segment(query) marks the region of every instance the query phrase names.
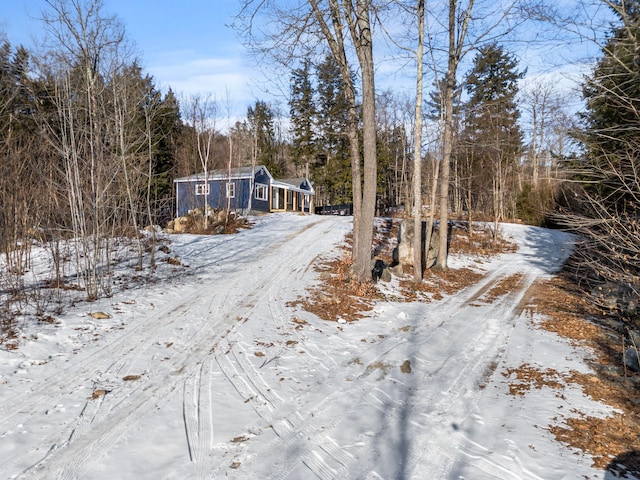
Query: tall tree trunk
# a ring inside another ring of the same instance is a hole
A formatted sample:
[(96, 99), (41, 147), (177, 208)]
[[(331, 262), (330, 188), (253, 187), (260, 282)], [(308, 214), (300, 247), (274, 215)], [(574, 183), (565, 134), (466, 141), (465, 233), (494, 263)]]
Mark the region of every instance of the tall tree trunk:
[[(448, 270), (447, 260), (448, 250), (449, 194), (450, 166), (453, 148), (453, 141), (455, 128), (453, 111), (456, 82), (456, 75), (462, 52), (470, 19), (474, 4), (474, 0), (470, 0), (464, 13), (460, 15), (460, 26), (458, 25), (457, 0), (449, 0), (448, 31), (448, 56), (447, 71), (445, 77), (443, 97), (444, 119), (443, 150), (441, 173), (440, 196), (440, 223), (439, 234), (440, 240), (437, 264), (438, 269)], [(458, 26), (460, 31), (456, 30)]]
[[(335, 59), (339, 66), (342, 80), (345, 85), (345, 95), (349, 105), (347, 135), (350, 145), (352, 174), (354, 235), (352, 253), (353, 263), (352, 272), (355, 278), (364, 281), (371, 279), (371, 248), (373, 236), (373, 223), (375, 211), (377, 178), (376, 141), (375, 95), (373, 55), (370, 20), (369, 16), (370, 2), (366, 0), (357, 0), (355, 5), (350, 1), (329, 0), (329, 15), (331, 26), (327, 22), (317, 0), (309, 0), (315, 17)], [(363, 155), (364, 169), (360, 167), (360, 150), (355, 90), (349, 63), (347, 59), (343, 31), (346, 27), (349, 32), (357, 55), (361, 73), (362, 107)]]
[(424, 0), (418, 0), (417, 4), (418, 26), (418, 45), (416, 58), (417, 68), (416, 96), (415, 115), (414, 150), (414, 175), (413, 179), (414, 197), (414, 207), (413, 211), (414, 223), (414, 239), (413, 243), (414, 257), (413, 261), (414, 265), (414, 279), (417, 283), (422, 280), (422, 206), (422, 188), (421, 163), (422, 153), (421, 149), (422, 141), (422, 114), (423, 92), (423, 63), (424, 41)]
[(375, 99), (374, 65), (370, 22), (369, 15), (369, 2), (361, 0), (357, 2), (357, 29), (352, 29), (352, 35), (358, 35), (354, 39), (361, 69), (362, 81), (362, 111), (363, 133), (364, 180), (362, 196), (362, 208), (357, 257), (354, 263), (354, 274), (361, 280), (371, 280), (371, 256), (377, 187), (377, 156)]

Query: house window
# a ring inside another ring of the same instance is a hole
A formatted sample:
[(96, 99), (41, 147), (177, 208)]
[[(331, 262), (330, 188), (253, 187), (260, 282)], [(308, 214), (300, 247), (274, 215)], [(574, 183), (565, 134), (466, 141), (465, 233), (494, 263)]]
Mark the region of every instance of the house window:
[(255, 199), (260, 200), (264, 200), (264, 201), (268, 200), (268, 189), (267, 185), (261, 184), (256, 184), (255, 187)]
[(233, 182), (228, 182), (226, 185), (226, 194), (227, 198), (235, 198), (235, 183)]
[(195, 194), (196, 196), (209, 195), (210, 191), (210, 185), (206, 183), (202, 183), (200, 184), (196, 184), (195, 187)]

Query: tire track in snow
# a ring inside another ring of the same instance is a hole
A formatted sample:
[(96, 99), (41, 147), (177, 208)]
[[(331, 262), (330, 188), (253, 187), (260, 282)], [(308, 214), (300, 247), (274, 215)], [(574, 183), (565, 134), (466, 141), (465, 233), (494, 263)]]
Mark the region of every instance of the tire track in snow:
[[(269, 418), (269, 413), (274, 411), (283, 404), (283, 400), (278, 396), (262, 374), (248, 359), (251, 354), (251, 349), (246, 347), (244, 342), (232, 338), (232, 335), (227, 335), (222, 350), (225, 354), (223, 359), (216, 359), (223, 374), (243, 399), (247, 400), (255, 397), (259, 402), (253, 406), (261, 418)], [(322, 225), (323, 232), (309, 231), (319, 222), (315, 222), (298, 231), (291, 234), (285, 239), (276, 244), (271, 248), (280, 248), (285, 245), (289, 246), (296, 239), (296, 245), (288, 252), (289, 264), (280, 266), (277, 271), (272, 273), (268, 284), (263, 285), (261, 289), (267, 294), (262, 294), (270, 312), (270, 319), (277, 329), (283, 330), (288, 333), (297, 332), (284, 321), (285, 315), (284, 310), (281, 305), (281, 299), (276, 298), (276, 294), (281, 292), (283, 281), (292, 274), (291, 266), (294, 274), (299, 278), (303, 266), (296, 264), (298, 257), (303, 256), (307, 259), (311, 254), (308, 246), (311, 240), (319, 235), (327, 235), (338, 226), (334, 224)], [(250, 317), (251, 312), (258, 307), (254, 304), (249, 304), (249, 310), (241, 310), (242, 316)], [(265, 360), (265, 365), (270, 360)]]
[(91, 384), (95, 373), (95, 365), (108, 365), (107, 370), (115, 365), (112, 359), (132, 352), (147, 340), (151, 329), (155, 332), (162, 331), (172, 326), (176, 318), (182, 318), (188, 311), (188, 297), (186, 301), (177, 306), (171, 306), (160, 312), (159, 317), (152, 329), (143, 324), (133, 325), (130, 330), (120, 333), (119, 337), (102, 347), (76, 362), (71, 366), (60, 370), (32, 387), (30, 391), (9, 399), (0, 404), (0, 429), (5, 429), (17, 414), (24, 415), (27, 411), (35, 414), (43, 408), (42, 401), (54, 401), (60, 393), (71, 393), (78, 388), (78, 383)]
[(213, 445), (214, 432), (213, 427), (212, 407), (211, 358), (206, 358), (191, 372), (187, 374), (184, 381), (183, 402), (183, 413), (190, 460), (198, 466), (195, 478), (200, 479), (207, 479), (207, 472), (206, 455)]
[[(443, 450), (435, 443), (425, 443), (424, 437), (434, 438), (449, 432), (439, 429), (442, 415), (454, 412), (463, 420), (469, 416), (468, 407), (474, 404), (473, 392), (493, 363), (503, 353), (503, 346), (510, 334), (510, 328), (503, 328), (516, 321), (514, 313), (520, 314), (523, 298), (537, 276), (529, 273), (530, 267), (526, 262), (521, 262), (520, 270), (526, 274), (509, 294), (493, 302), (490, 312), (483, 311), (484, 324), (477, 337), (470, 335), (470, 331), (462, 329), (465, 334), (464, 344), (475, 344), (476, 348), (464, 361), (461, 368), (457, 370), (449, 365), (443, 364), (436, 368), (432, 374), (448, 369), (451, 379), (444, 395), (437, 392), (430, 392), (428, 388), (418, 389), (413, 398), (427, 398), (421, 404), (436, 404), (437, 417), (426, 422), (408, 421), (406, 428), (408, 437), (422, 439), (410, 447), (405, 468), (408, 477), (419, 466), (418, 461), (427, 449), (440, 459), (425, 473), (431, 478), (446, 478), (454, 459), (449, 456), (451, 449)], [(322, 463), (322, 446), (327, 436), (324, 432), (329, 431), (345, 418), (345, 414), (331, 417), (320, 407), (326, 402), (320, 402), (311, 411), (311, 415), (301, 420), (304, 426), (289, 433), (258, 456), (264, 458), (269, 458), (281, 449), (288, 452), (286, 464), (278, 465), (275, 471), (269, 471), (273, 466), (256, 470), (267, 478), (286, 479), (296, 466), (296, 458), (290, 447), (294, 445), (300, 462), (321, 478), (374, 478), (379, 476), (348, 459), (336, 469), (326, 469), (327, 465), (333, 462), (332, 455), (326, 452)], [(501, 267), (482, 279), (473, 287), (442, 302), (438, 310), (439, 318), (449, 318), (461, 308), (477, 309), (471, 304), (483, 296), (499, 281), (514, 273), (512, 268)], [(341, 388), (334, 399), (347, 397), (347, 404), (363, 406), (372, 403), (368, 398), (358, 398), (353, 387)], [(428, 346), (431, 338), (438, 331), (431, 325), (420, 324), (415, 327), (413, 335), (417, 337), (421, 346)], [(405, 340), (388, 337), (382, 343), (384, 352), (375, 358), (382, 359), (393, 350), (402, 347)], [(374, 392), (364, 387), (359, 390), (375, 399), (376, 407), (388, 412), (389, 404), (396, 408), (401, 404), (392, 402), (387, 399), (380, 400)], [(444, 357), (448, 359), (457, 358), (457, 352), (448, 352)], [(313, 407), (313, 403), (298, 406), (305, 411)], [(306, 438), (307, 443), (295, 444), (296, 438)], [(439, 327), (451, 327), (446, 319)], [(360, 377), (356, 381), (367, 383), (368, 379)], [(310, 451), (315, 457), (309, 460)], [(315, 430), (309, 427), (315, 423)], [(292, 422), (282, 422), (288, 426)], [(489, 348), (491, 355), (486, 355)]]
[[(440, 366), (428, 376), (438, 374), (441, 380), (443, 372), (451, 379), (445, 391), (436, 393), (427, 388), (420, 388), (415, 397), (420, 399), (419, 405), (432, 406), (431, 413), (422, 416), (420, 424), (410, 423), (407, 429), (408, 437), (415, 439), (408, 451), (404, 473), (410, 476), (418, 470), (429, 473), (433, 478), (449, 478), (458, 453), (463, 451), (463, 436), (457, 428), (474, 415), (473, 406), (481, 393), (475, 393), (487, 367), (496, 362), (502, 351), (502, 346), (508, 341), (511, 331), (505, 327), (516, 320), (514, 316), (518, 309), (519, 303), (535, 280), (534, 276), (526, 274), (513, 290), (490, 305), (488, 309), (483, 310), (483, 321), (482, 330), (474, 337), (469, 336), (469, 327), (463, 330), (468, 345), (474, 345), (471, 351), (461, 363), (459, 354), (451, 351), (442, 355), (445, 359)], [(496, 479), (519, 479), (515, 465), (490, 465), (486, 462), (485, 467), (493, 470), (497, 474)], [(486, 289), (480, 288), (466, 301), (464, 308), (469, 309), (480, 308), (471, 304), (485, 293)], [(459, 418), (455, 425), (442, 425), (442, 418)], [(446, 439), (447, 451), (441, 448), (442, 439)], [(424, 377), (417, 385), (429, 384)], [(461, 343), (453, 341), (453, 346)]]
[[(57, 477), (67, 478), (84, 470), (117, 440), (144, 412), (144, 408), (152, 398), (157, 401), (174, 391), (182, 377), (175, 374), (186, 371), (191, 363), (205, 359), (213, 349), (212, 345), (220, 342), (228, 331), (232, 331), (237, 325), (236, 316), (230, 313), (248, 309), (245, 305), (254, 303), (261, 285), (253, 285), (250, 292), (232, 299), (224, 298), (215, 306), (221, 317), (215, 321), (204, 321), (194, 335), (183, 336), (184, 343), (191, 346), (181, 354), (177, 355), (144, 378), (143, 386), (132, 392), (111, 408), (105, 419), (86, 433), (76, 429), (70, 442), (50, 450), (44, 459), (25, 471), (26, 477), (47, 478)], [(181, 317), (188, 315), (193, 303), (197, 304), (212, 289), (211, 285), (206, 285), (187, 297), (178, 309), (168, 308), (159, 320), (155, 319), (149, 328), (138, 327), (134, 342), (130, 336), (122, 336), (86, 358), (93, 364), (104, 363), (117, 352), (127, 354), (138, 348), (144, 349), (157, 332), (158, 327), (171, 328), (176, 325), (176, 317), (171, 314), (181, 309)], [(185, 406), (185, 423), (194, 441), (191, 445), (193, 459), (198, 465), (206, 455), (200, 453), (207, 448), (201, 443), (207, 436), (205, 431), (201, 436), (205, 423), (201, 423), (204, 416), (211, 414), (211, 408), (199, 403), (199, 411)], [(78, 372), (71, 369), (49, 379), (50, 384), (67, 384), (71, 376), (76, 377)], [(229, 289), (230, 278), (224, 278), (226, 292), (243, 290), (244, 278), (240, 272), (232, 278), (238, 289)], [(281, 241), (265, 249), (276, 253), (287, 242)], [(308, 230), (321, 221), (317, 222), (289, 235), (289, 240)], [(269, 255), (260, 261), (270, 265)], [(266, 277), (262, 279), (263, 287), (270, 279)], [(192, 417), (197, 411), (198, 419), (194, 422)], [(245, 252), (247, 258), (256, 252)], [(194, 428), (199, 432), (195, 439)], [(88, 366), (84, 374), (90, 373)], [(57, 393), (54, 388), (51, 393)]]
[[(247, 401), (251, 401), (251, 405), (258, 416), (271, 426), (276, 435), (287, 435), (299, 421), (299, 416), (295, 411), (293, 415), (287, 407), (286, 415), (277, 411), (286, 403), (275, 393), (277, 389), (270, 385), (263, 374), (248, 359), (251, 354), (250, 349), (245, 347), (244, 342), (232, 341), (230, 334), (224, 341), (230, 343), (223, 358), (216, 358), (221, 371), (241, 397)], [(318, 235), (327, 235), (337, 227), (331, 222), (323, 232), (310, 231), (308, 235), (300, 235), (305, 232), (296, 233), (286, 239), (288, 246), (296, 236), (296, 247), (288, 252), (289, 264), (281, 266), (272, 276), (270, 284), (265, 287), (265, 298), (272, 322), (280, 336), (293, 335), (297, 338), (296, 347), (306, 352), (310, 352), (301, 336), (292, 325), (284, 320), (286, 316), (281, 304), (282, 280), (293, 275), (300, 279), (309, 266), (309, 264), (318, 256), (309, 250), (310, 240)], [(317, 353), (307, 355), (303, 354), (298, 356), (312, 368), (316, 368), (321, 355)], [(323, 370), (327, 373), (331, 371), (330, 367), (321, 362)], [(308, 259), (303, 262), (296, 261), (301, 255)], [(270, 358), (263, 365), (269, 364)], [(313, 431), (308, 435), (316, 435)]]
[[(337, 385), (330, 396), (322, 401), (298, 405), (298, 413), (274, 422), (274, 430), (279, 438), (271, 442), (270, 446), (258, 454), (257, 458), (280, 458), (284, 456), (288, 459), (276, 465), (254, 466), (256, 461), (248, 462), (248, 470), (260, 477), (285, 480), (300, 463), (308, 467), (313, 474), (322, 479), (363, 478), (374, 473), (359, 465), (357, 459), (332, 442), (337, 447), (327, 451), (323, 446), (331, 443), (328, 433), (355, 409), (370, 406), (388, 414), (390, 404), (397, 408), (402, 405), (399, 401), (386, 398), (382, 400), (376, 395), (375, 382), (370, 379), (370, 372), (364, 371), (349, 385)], [(427, 389), (418, 389), (414, 397), (430, 398), (430, 402), (439, 412), (439, 417), (449, 412), (460, 403), (462, 419), (468, 414), (466, 394), (470, 391), (460, 386), (468, 381), (478, 382), (482, 379), (492, 359), (500, 355), (500, 348), (510, 333), (500, 325), (500, 319), (510, 316), (533, 281), (534, 277), (526, 276), (518, 284), (514, 290), (491, 305), (491, 312), (483, 317), (497, 317), (487, 319), (474, 337), (469, 326), (457, 335), (465, 335), (470, 343), (476, 346), (463, 363), (462, 368), (449, 372), (453, 377), (444, 395), (440, 392), (431, 392)], [(448, 317), (461, 307), (477, 309), (471, 304), (491, 289), (493, 285), (506, 276), (506, 269), (502, 268), (484, 278), (472, 288), (455, 297), (451, 297), (442, 303), (443, 317)], [(405, 346), (406, 338), (387, 337), (376, 347), (383, 350), (369, 364), (382, 360), (393, 350)], [(419, 340), (420, 345), (429, 345), (431, 338), (439, 332), (440, 327), (446, 326), (446, 321), (436, 326), (417, 325), (413, 333)], [(438, 424), (409, 422), (407, 428), (409, 437), (424, 438), (430, 429), (437, 431)], [(411, 446), (408, 456), (409, 472), (415, 469), (417, 460), (425, 451), (424, 441)], [(436, 375), (442, 370), (450, 369), (457, 356), (450, 352), (432, 374)], [(331, 406), (340, 400), (340, 404), (351, 406), (339, 412), (331, 411)], [(432, 478), (447, 478), (444, 472), (448, 467), (445, 463), (435, 469), (441, 468), (442, 475)], [(493, 356), (487, 357), (487, 348), (494, 348)], [(438, 445), (425, 445), (436, 451)]]
[[(63, 445), (64, 449), (55, 449), (56, 457), (44, 459), (29, 470), (33, 472), (44, 472), (43, 477), (37, 473), (35, 478), (51, 479), (51, 472), (62, 471), (58, 478), (67, 479), (80, 472), (87, 471), (91, 464), (97, 460), (146, 413), (145, 409), (150, 401), (158, 402), (178, 388), (178, 384), (184, 381), (182, 377), (193, 363), (205, 362), (209, 354), (212, 340), (219, 343), (227, 333), (220, 327), (235, 321), (235, 317), (223, 316), (216, 321), (204, 323), (190, 338), (188, 347), (165, 364), (161, 364), (164, 370), (160, 373), (156, 370), (153, 380), (150, 375), (143, 377), (146, 381), (137, 386), (135, 390), (115, 397), (110, 395), (112, 403), (116, 401), (102, 421), (83, 437), (75, 435), (74, 442)], [(196, 426), (198, 433), (196, 441), (189, 446), (197, 453), (191, 459), (203, 476), (207, 466), (202, 463), (204, 447), (207, 435), (202, 430), (207, 428), (205, 423), (201, 423), (204, 416), (211, 415), (211, 405), (206, 412), (206, 405), (199, 403), (195, 410), (188, 407), (182, 409), (188, 416), (184, 421)], [(224, 305), (233, 311), (233, 305)], [(196, 415), (196, 419), (191, 418), (192, 413)]]
[[(123, 381), (123, 375), (131, 371), (131, 365), (135, 363), (132, 358), (124, 357), (113, 362), (105, 371), (100, 373), (96, 383), (100, 388), (105, 389), (105, 394), (98, 397), (100, 401), (96, 403), (91, 396), (84, 407), (94, 412), (92, 416), (83, 415), (79, 416), (68, 440), (53, 450), (57, 453), (62, 448), (66, 448), (77, 438), (89, 437), (96, 434), (90, 430), (103, 422), (112, 423), (111, 417), (114, 411), (121, 409), (129, 409), (131, 402), (137, 400), (137, 396), (144, 395), (148, 399), (157, 399), (165, 396), (165, 389), (156, 389), (159, 385), (154, 385), (153, 380), (146, 380), (154, 376), (160, 376), (164, 374), (166, 379), (175, 376), (175, 372), (186, 368), (169, 363), (162, 374), (157, 371), (148, 372), (135, 381)], [(65, 453), (65, 457), (69, 457), (67, 464), (60, 467), (62, 471), (61, 478), (67, 478), (83, 468), (87, 462), (86, 454), (69, 454)], [(108, 432), (98, 444), (100, 453), (110, 447), (121, 435)], [(149, 346), (149, 341), (127, 352), (135, 351), (136, 356), (144, 354)], [(46, 457), (35, 464), (35, 468), (44, 468), (49, 461)], [(120, 427), (129, 428), (131, 421), (121, 422)], [(188, 358), (188, 354), (184, 353), (181, 358), (183, 363)], [(151, 395), (146, 394), (147, 389), (155, 393)], [(215, 295), (208, 303), (215, 303)], [(201, 370), (197, 370), (199, 383)], [(101, 457), (99, 452), (94, 458)], [(131, 418), (135, 415), (131, 414), (126, 418)], [(86, 447), (92, 452), (92, 447)], [(199, 438), (206, 438), (202, 434)], [(172, 388), (166, 392), (174, 391)], [(196, 366), (202, 368), (202, 364)]]

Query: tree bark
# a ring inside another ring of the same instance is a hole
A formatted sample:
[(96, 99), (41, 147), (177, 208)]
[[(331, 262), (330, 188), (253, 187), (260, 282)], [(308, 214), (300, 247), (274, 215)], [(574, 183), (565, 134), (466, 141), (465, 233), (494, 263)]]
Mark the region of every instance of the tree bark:
[(422, 243), (422, 186), (421, 165), (422, 153), (421, 149), (422, 143), (422, 114), (423, 92), (423, 63), (424, 41), (424, 0), (418, 0), (417, 4), (418, 26), (418, 45), (416, 57), (417, 71), (415, 117), (414, 148), (414, 175), (413, 180), (414, 196), (414, 207), (413, 211), (414, 221), (414, 240), (413, 244), (414, 256), (414, 280), (419, 283), (423, 278)]
[[(350, 146), (352, 174), (354, 231), (352, 254), (353, 265), (352, 270), (354, 277), (362, 281), (371, 280), (371, 248), (373, 236), (373, 222), (375, 213), (377, 173), (376, 145), (375, 90), (372, 39), (370, 23), (370, 2), (365, 0), (357, 0), (355, 6), (351, 0), (329, 0), (329, 15), (331, 26), (326, 20), (317, 0), (309, 0), (315, 17), (335, 59), (339, 66), (342, 79), (345, 84), (345, 94), (349, 103), (347, 136)], [(355, 90), (345, 47), (343, 31), (347, 28), (356, 51), (361, 72), (362, 106), (363, 163), (364, 169), (360, 167), (360, 150)]]

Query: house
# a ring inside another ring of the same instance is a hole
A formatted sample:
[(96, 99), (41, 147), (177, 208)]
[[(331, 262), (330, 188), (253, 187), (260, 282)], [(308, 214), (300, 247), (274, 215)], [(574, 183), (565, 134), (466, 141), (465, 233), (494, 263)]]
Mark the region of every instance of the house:
[(287, 211), (313, 213), (313, 199), (315, 192), (310, 182), (305, 178), (275, 180), (265, 166), (254, 167), (237, 167), (230, 170), (216, 170), (208, 173), (205, 180), (204, 172), (174, 180), (176, 191), (176, 217), (184, 216), (196, 208), (203, 208), (207, 205), (215, 209), (228, 209), (244, 213), (253, 212), (283, 212)]

